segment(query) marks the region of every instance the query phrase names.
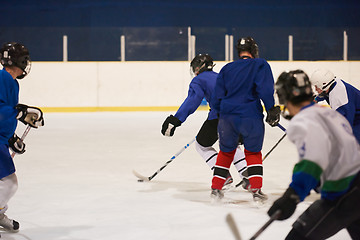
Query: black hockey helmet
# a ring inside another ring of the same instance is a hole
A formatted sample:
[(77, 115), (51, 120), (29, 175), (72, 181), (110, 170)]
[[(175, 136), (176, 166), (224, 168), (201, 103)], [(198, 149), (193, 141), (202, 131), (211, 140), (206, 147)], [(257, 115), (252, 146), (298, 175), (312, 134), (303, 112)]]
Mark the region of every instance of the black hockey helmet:
[(4, 44), (0, 50), (0, 62), (4, 67), (9, 66), (15, 66), (19, 68), (23, 71), (22, 75), (21, 75), (16, 78), (20, 79), (24, 78), (30, 71), (31, 66), (31, 62), (28, 49), (23, 45), (19, 43), (13, 42), (9, 42)]
[(240, 53), (245, 51), (250, 53), (253, 57), (254, 58), (258, 58), (259, 56), (259, 51), (258, 46), (254, 39), (251, 37), (243, 37), (239, 39), (236, 46), (239, 55)]
[(211, 71), (215, 65), (212, 58), (209, 54), (199, 54), (191, 61), (190, 66), (194, 74), (197, 75), (205, 71)]
[(278, 95), (279, 103), (286, 106), (287, 102), (292, 102), (290, 103), (296, 104), (300, 103), (304, 101), (311, 101), (313, 98), (313, 93), (310, 80), (307, 74), (302, 70), (293, 70), (295, 71), (284, 72), (280, 74), (275, 85), (276, 94)]

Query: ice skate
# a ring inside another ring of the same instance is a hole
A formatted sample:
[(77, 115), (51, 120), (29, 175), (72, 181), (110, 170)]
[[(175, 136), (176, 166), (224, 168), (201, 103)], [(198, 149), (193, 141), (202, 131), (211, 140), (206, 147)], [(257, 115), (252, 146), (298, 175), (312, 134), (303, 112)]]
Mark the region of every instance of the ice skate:
[(212, 189), (211, 193), (210, 195), (212, 204), (220, 203), (222, 198), (224, 197), (223, 191), (221, 190), (216, 189)]
[(4, 214), (0, 214), (0, 226), (4, 228), (6, 231), (13, 232), (18, 232), (19, 230), (19, 223), (16, 221), (12, 219), (10, 219)]
[(269, 197), (260, 190), (262, 189), (253, 189), (249, 188), (248, 190), (252, 193), (253, 197), (253, 200), (258, 203), (264, 203), (268, 198)]
[(233, 179), (230, 174), (229, 174), (223, 186), (222, 190), (230, 190), (228, 189), (232, 188)]
[(242, 185), (243, 189), (248, 190), (250, 186), (250, 183), (248, 179), (244, 177), (242, 181), (241, 187)]

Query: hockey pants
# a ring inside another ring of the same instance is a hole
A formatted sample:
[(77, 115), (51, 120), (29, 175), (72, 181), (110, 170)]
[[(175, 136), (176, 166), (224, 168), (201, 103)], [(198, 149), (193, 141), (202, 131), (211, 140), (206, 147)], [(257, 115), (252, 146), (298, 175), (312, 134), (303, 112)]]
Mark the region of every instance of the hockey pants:
[(360, 239), (360, 209), (358, 205), (360, 202), (360, 173), (354, 181), (353, 186), (346, 194), (336, 201), (323, 200), (323, 199), (315, 201), (297, 220), (293, 225), (293, 228), (285, 239), (289, 240), (293, 240), (312, 239), (317, 240), (326, 239), (332, 236), (342, 229), (346, 228), (352, 239)]

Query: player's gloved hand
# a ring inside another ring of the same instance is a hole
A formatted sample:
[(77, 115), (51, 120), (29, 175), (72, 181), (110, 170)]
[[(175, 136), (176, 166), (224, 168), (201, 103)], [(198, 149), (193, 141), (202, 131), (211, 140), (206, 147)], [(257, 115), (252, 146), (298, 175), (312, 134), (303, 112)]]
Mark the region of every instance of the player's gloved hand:
[(162, 126), (162, 128), (161, 133), (165, 136), (173, 136), (175, 131), (176, 127), (180, 126), (182, 122), (176, 117), (172, 115), (168, 116), (170, 117), (167, 117)]
[(9, 146), (13, 152), (17, 153), (18, 154), (23, 154), (25, 151), (25, 144), (14, 132), (14, 135), (8, 140)]
[(286, 191), (283, 196), (276, 200), (268, 211), (268, 215), (271, 216), (278, 210), (282, 211), (281, 212), (279, 217), (278, 220), (284, 220), (290, 217), (295, 212), (297, 204), (300, 202), (299, 196), (298, 196), (293, 188), (289, 187)]
[(325, 97), (324, 97), (320, 95), (314, 95), (314, 102), (317, 103), (325, 100)]
[(18, 114), (16, 117), (19, 121), (23, 122), (26, 126), (28, 124), (32, 127), (37, 128), (44, 125), (43, 113), (39, 108), (35, 107), (28, 106), (23, 104), (19, 104), (15, 106), (15, 109), (18, 110)]
[(269, 125), (273, 127), (278, 125), (278, 124), (280, 120), (280, 115), (281, 109), (280, 111), (280, 106), (274, 106), (268, 110), (267, 113), (266, 121)]

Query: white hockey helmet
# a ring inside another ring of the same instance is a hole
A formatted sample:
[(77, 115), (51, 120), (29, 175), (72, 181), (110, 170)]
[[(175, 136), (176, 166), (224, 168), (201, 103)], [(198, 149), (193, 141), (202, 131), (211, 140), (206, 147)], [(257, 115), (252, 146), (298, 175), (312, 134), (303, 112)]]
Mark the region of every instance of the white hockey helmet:
[(327, 69), (322, 68), (320, 69), (316, 69), (318, 70), (314, 71), (310, 79), (310, 80), (312, 84), (313, 85), (321, 89), (323, 90), (321, 91), (327, 91), (335, 80), (335, 75), (331, 71)]

